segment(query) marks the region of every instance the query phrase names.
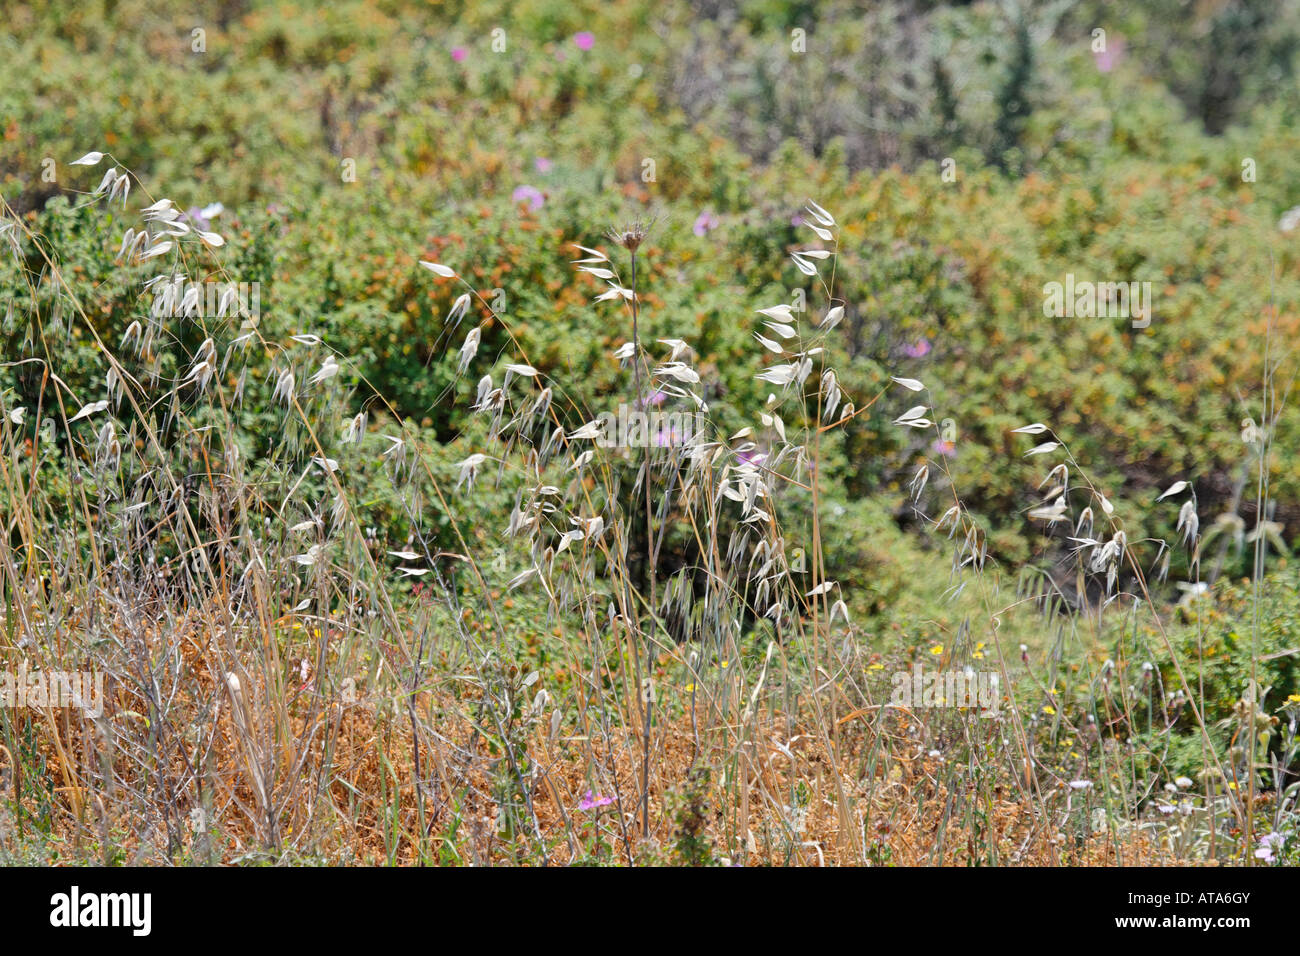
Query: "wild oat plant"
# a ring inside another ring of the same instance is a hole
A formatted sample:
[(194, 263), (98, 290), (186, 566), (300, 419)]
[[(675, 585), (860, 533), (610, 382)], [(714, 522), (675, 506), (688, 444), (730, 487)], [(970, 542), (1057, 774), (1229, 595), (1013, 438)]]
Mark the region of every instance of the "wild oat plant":
[[(502, 315), (449, 265), (423, 260), (428, 282), (462, 285), (440, 341), (465, 386), (443, 397), (472, 404), (456, 465), (427, 443), (317, 330), (272, 339), (222, 266), (223, 238), (144, 186), (110, 155), (92, 151), (73, 165), (108, 169), (76, 202), (101, 206), (137, 316), (117, 342), (96, 327), (96, 288), (63, 267), (58, 250), (6, 207), (0, 232), (26, 294), (1, 306), (25, 331), (25, 354), (3, 358), (26, 385), (2, 397), (4, 535), (0, 537), (5, 670), (101, 676), (102, 706), (28, 699), (26, 709), (2, 708), (0, 851), (7, 857), (171, 864), (310, 861), (463, 864), (942, 864), (1119, 863), (1205, 859), (1258, 864), (1284, 861), (1296, 846), (1297, 700), (1268, 713), (1265, 687), (1243, 696), (1231, 725), (1206, 724), (1203, 689), (1168, 642), (1169, 615), (1195, 613), (1203, 536), (1192, 483), (1174, 479), (1156, 507), (1178, 506), (1179, 542), (1128, 540), (1121, 517), (1048, 423), (1017, 428), (1046, 473), (1025, 511), (1072, 554), (1069, 568), (1015, 582), (989, 559), (984, 526), (964, 504), (946, 458), (921, 456), (907, 492), (916, 516), (952, 551), (949, 597), (962, 622), (926, 665), (992, 681), (992, 698), (901, 701), (894, 692), (915, 662), (854, 621), (824, 548), (823, 443), (886, 406), (903, 433), (943, 436), (925, 384), (895, 376), (870, 395), (847, 395), (831, 362), (845, 305), (836, 298), (837, 221), (811, 200), (802, 213), (809, 240), (789, 257), (821, 297), (806, 314), (780, 302), (734, 318), (753, 327), (753, 374), (767, 396), (738, 431), (723, 427), (689, 341), (645, 338), (643, 249), (655, 227), (637, 223), (574, 240), (574, 269), (606, 285), (593, 306), (627, 333), (609, 360), (621, 369), (623, 411), (673, 413), (693, 427), (613, 429), (613, 410), (584, 407), (525, 354)], [(77, 330), (98, 345), (100, 392), (78, 395), (60, 376), (61, 345)], [(1165, 773), (1170, 728), (1180, 719), (1196, 725), (1204, 769), (1197, 780)], [(1169, 608), (1150, 595), (1180, 547), (1195, 574), (1182, 607)], [(1032, 662), (1014, 622), (1057, 633), (1052, 653)], [(519, 646), (544, 636), (554, 649), (547, 668), (520, 667)], [(479, 354), (487, 326), (506, 329), (510, 354)], [(508, 518), (485, 527), (486, 494), (508, 502)], [(1062, 664), (1067, 644), (1086, 648), (1079, 673)], [(263, 434), (239, 425), (252, 403)]]

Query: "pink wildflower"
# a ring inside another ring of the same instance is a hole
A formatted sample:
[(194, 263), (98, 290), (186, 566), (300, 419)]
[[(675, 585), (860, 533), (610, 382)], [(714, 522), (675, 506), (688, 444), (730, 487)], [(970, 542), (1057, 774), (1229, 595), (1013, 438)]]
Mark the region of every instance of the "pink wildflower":
[(588, 790), (579, 804), (579, 809), (584, 810), (589, 810), (609, 805), (614, 803), (614, 798), (598, 794), (594, 794), (592, 790)]

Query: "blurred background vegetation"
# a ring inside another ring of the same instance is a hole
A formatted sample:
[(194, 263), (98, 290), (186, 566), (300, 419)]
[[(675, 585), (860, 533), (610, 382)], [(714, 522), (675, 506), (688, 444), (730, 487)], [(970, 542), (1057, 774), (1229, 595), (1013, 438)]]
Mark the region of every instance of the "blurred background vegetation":
[[(940, 445), (889, 424), (899, 409), (882, 405), (828, 439), (829, 575), (842, 581), (854, 610), (923, 642), (945, 583), (946, 552), (921, 535), (905, 493), (919, 453), (945, 457), (964, 500), (988, 527), (991, 556), (1011, 569), (1053, 568), (1066, 543), (1025, 516), (1042, 469), (1007, 430), (1032, 421), (1050, 422), (1139, 536), (1173, 537), (1177, 510), (1153, 505), (1157, 492), (1179, 477), (1195, 483), (1204, 528), (1225, 512), (1256, 526), (1253, 448), (1242, 440), (1243, 419), (1261, 420), (1267, 330), (1281, 391), (1289, 385), (1300, 318), (1300, 232), (1282, 220), (1300, 201), (1300, 2), (1291, 0), (1155, 0), (1141, 4), (1088, 2), (647, 2), (339, 0), (328, 4), (198, 0), (185, 9), (146, 0), (8, 2), (0, 45), (0, 193), (97, 291), (95, 321), (114, 343), (134, 316), (135, 296), (111, 261), (123, 226), (65, 196), (94, 188), (98, 174), (66, 165), (87, 150), (105, 150), (183, 208), (222, 202), (223, 261), (232, 280), (260, 283), (264, 334), (317, 333), (346, 355), (402, 416), (458, 460), (473, 382), (456, 382), (444, 322), (456, 291), (413, 267), (421, 257), (451, 264), (497, 306), (534, 363), (589, 408), (615, 403), (628, 387), (610, 355), (630, 330), (589, 304), (600, 283), (573, 274), (570, 241), (599, 246), (604, 228), (637, 215), (656, 215), (643, 281), (649, 337), (683, 337), (698, 351), (715, 412), (736, 421), (766, 393), (753, 378), (753, 309), (794, 300), (810, 283), (785, 259), (805, 197), (831, 209), (844, 230), (836, 285), (847, 311), (836, 364), (845, 390), (865, 400), (893, 373), (924, 379), (955, 439)], [(1155, 300), (1150, 328), (1134, 329), (1126, 319), (1044, 319), (1042, 287), (1073, 272), (1079, 279), (1151, 281)], [(1268, 468), (1281, 543), (1269, 566), (1285, 565), (1300, 533), (1300, 425), (1282, 415)], [(58, 347), (60, 373), (78, 393), (101, 394), (103, 369), (83, 331), (72, 322)], [(0, 314), (0, 348), (9, 362), (31, 351), (28, 318)], [(249, 385), (249, 441), (272, 432), (260, 422), (271, 383)], [(0, 371), (0, 387), (28, 402), (40, 383), (21, 367)], [(1222, 571), (1237, 580), (1250, 571), (1250, 548), (1226, 547)], [(479, 497), (488, 527), (503, 527), (509, 504)], [(480, 355), (503, 353), (507, 331), (489, 324)], [(1300, 611), (1293, 604), (1276, 646), (1293, 645)], [(11, 297), (21, 280), (6, 260), (0, 291)]]

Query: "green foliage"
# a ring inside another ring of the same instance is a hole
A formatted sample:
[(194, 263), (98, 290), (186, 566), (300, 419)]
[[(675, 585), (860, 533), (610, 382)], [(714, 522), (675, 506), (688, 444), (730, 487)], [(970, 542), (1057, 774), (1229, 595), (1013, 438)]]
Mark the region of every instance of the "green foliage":
[[(1190, 683), (1201, 693), (1207, 723), (1219, 725), (1236, 717), (1236, 707), (1254, 683), (1259, 692), (1252, 695), (1269, 714), (1286, 704), (1288, 697), (1300, 694), (1300, 570), (1291, 565), (1263, 580), (1257, 597), (1249, 582), (1235, 582), (1222, 589), (1212, 607), (1202, 600), (1191, 605), (1198, 610), (1187, 615), (1188, 620), (1175, 636), (1174, 646)], [(1190, 714), (1178, 725), (1184, 732), (1191, 728)], [(1172, 673), (1166, 673), (1166, 683), (1176, 679)]]
[(673, 817), (676, 827), (674, 834), (673, 859), (679, 866), (711, 866), (717, 864), (712, 844), (706, 832), (709, 809), (708, 795), (709, 771), (704, 767), (698, 767), (689, 771), (681, 789), (674, 799)]

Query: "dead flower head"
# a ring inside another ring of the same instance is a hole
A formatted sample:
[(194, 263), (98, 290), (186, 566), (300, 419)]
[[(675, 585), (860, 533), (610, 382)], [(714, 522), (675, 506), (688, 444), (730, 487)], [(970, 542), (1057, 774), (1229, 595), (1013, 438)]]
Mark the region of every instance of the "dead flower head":
[(635, 252), (647, 236), (652, 223), (637, 220), (620, 227), (612, 228), (605, 234), (610, 240), (631, 252)]

